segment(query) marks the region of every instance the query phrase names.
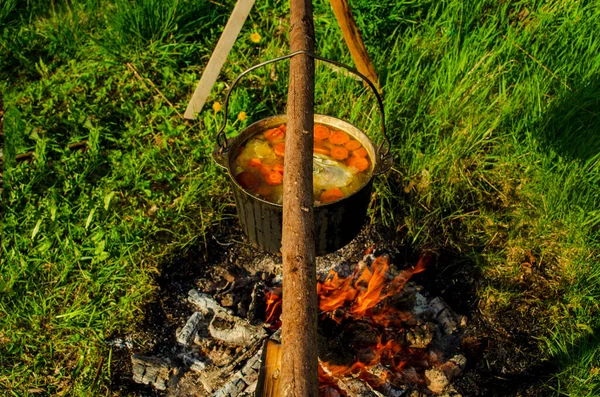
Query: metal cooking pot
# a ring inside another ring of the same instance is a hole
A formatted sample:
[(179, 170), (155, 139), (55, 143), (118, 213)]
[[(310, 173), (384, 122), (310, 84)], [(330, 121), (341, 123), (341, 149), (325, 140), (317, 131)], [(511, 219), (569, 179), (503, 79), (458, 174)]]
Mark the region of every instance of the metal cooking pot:
[(217, 136), (217, 143), (213, 152), (213, 157), (217, 164), (226, 169), (230, 178), (238, 216), (243, 229), (251, 242), (270, 252), (281, 252), (283, 206), (259, 198), (244, 190), (236, 180), (231, 168), (231, 164), (240, 147), (254, 135), (287, 122), (287, 115), (278, 115), (259, 120), (241, 131), (237, 137), (227, 139), (224, 131), (226, 126), (229, 96), (241, 78), (248, 73), (262, 66), (301, 54), (306, 54), (316, 59), (342, 67), (359, 76), (368, 84), (375, 94), (382, 114), (382, 134), (385, 141), (377, 147), (364, 132), (348, 122), (327, 115), (315, 115), (314, 121), (347, 133), (360, 142), (367, 151), (371, 161), (370, 176), (367, 182), (358, 190), (352, 194), (332, 203), (315, 206), (314, 210), (316, 255), (322, 255), (333, 252), (349, 243), (360, 231), (363, 225), (372, 191), (373, 177), (386, 172), (391, 168), (392, 159), (389, 153), (390, 143), (386, 134), (383, 102), (372, 82), (358, 71), (343, 64), (322, 58), (306, 51), (300, 51), (273, 59), (254, 66), (239, 75), (233, 83), (225, 99), (224, 106), (224, 123)]

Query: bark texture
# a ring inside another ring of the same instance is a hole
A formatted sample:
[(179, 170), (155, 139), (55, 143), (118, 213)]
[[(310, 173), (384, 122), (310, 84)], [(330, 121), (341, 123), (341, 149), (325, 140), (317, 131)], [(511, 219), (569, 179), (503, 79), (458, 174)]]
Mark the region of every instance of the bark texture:
[[(290, 60), (290, 76), (287, 113), (288, 117), (284, 166), (283, 229), (282, 244), (283, 268), (282, 349), (281, 396), (314, 397), (318, 396), (317, 351), (317, 308), (313, 200), (312, 168), (314, 109), (314, 60), (307, 55), (297, 55)], [(314, 51), (314, 32), (311, 0), (290, 0), (291, 16), (290, 46), (291, 52), (302, 50)]]

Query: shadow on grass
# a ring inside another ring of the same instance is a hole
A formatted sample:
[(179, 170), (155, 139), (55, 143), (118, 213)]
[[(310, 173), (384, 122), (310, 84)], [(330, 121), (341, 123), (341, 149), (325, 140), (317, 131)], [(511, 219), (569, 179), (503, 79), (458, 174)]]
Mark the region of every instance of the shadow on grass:
[(545, 145), (552, 148), (561, 156), (586, 161), (600, 153), (600, 78), (596, 78), (571, 92), (567, 91), (562, 97), (557, 99), (554, 105), (547, 110), (541, 122), (539, 137)]

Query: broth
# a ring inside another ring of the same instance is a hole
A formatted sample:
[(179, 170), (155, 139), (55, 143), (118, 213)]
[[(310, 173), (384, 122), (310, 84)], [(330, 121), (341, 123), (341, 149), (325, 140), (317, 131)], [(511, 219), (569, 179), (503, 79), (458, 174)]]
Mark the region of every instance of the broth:
[[(369, 180), (371, 173), (371, 161), (365, 147), (346, 132), (334, 129), (321, 124), (315, 124), (314, 131), (313, 176), (313, 191), (315, 199), (315, 205), (324, 205), (341, 199), (357, 191)], [(243, 146), (239, 148), (231, 167), (237, 182), (247, 191), (255, 196), (280, 205), (283, 198), (282, 182), (283, 184), (285, 140), (286, 124), (269, 129), (248, 139)]]

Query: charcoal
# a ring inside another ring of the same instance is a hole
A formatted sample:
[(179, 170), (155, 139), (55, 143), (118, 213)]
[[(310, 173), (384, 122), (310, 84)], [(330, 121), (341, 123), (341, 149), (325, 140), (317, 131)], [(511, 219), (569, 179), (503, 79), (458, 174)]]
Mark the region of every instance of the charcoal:
[(442, 298), (436, 297), (429, 302), (433, 317), (437, 320), (446, 334), (451, 335), (458, 329), (458, 325), (455, 314)]
[(188, 301), (194, 305), (204, 316), (208, 316), (212, 315), (216, 313), (223, 312), (230, 314), (232, 310), (225, 309), (220, 305), (209, 295), (200, 292), (194, 289), (191, 289), (188, 294)]
[(239, 346), (245, 346), (252, 343), (257, 340), (262, 339), (266, 337), (266, 331), (261, 327), (255, 326), (240, 318), (223, 312), (217, 312), (213, 318), (209, 326), (209, 331), (212, 337), (232, 345)]
[(201, 322), (205, 317), (199, 312), (195, 312), (188, 320), (183, 328), (176, 333), (176, 338), (177, 342), (184, 346), (188, 346), (191, 345), (196, 335)]
[(175, 369), (171, 367), (169, 361), (154, 357), (149, 357), (133, 354), (131, 357), (133, 369), (133, 379), (136, 383), (147, 384), (145, 385), (152, 384), (157, 389), (162, 390), (166, 390), (168, 386), (171, 377), (175, 371)]

